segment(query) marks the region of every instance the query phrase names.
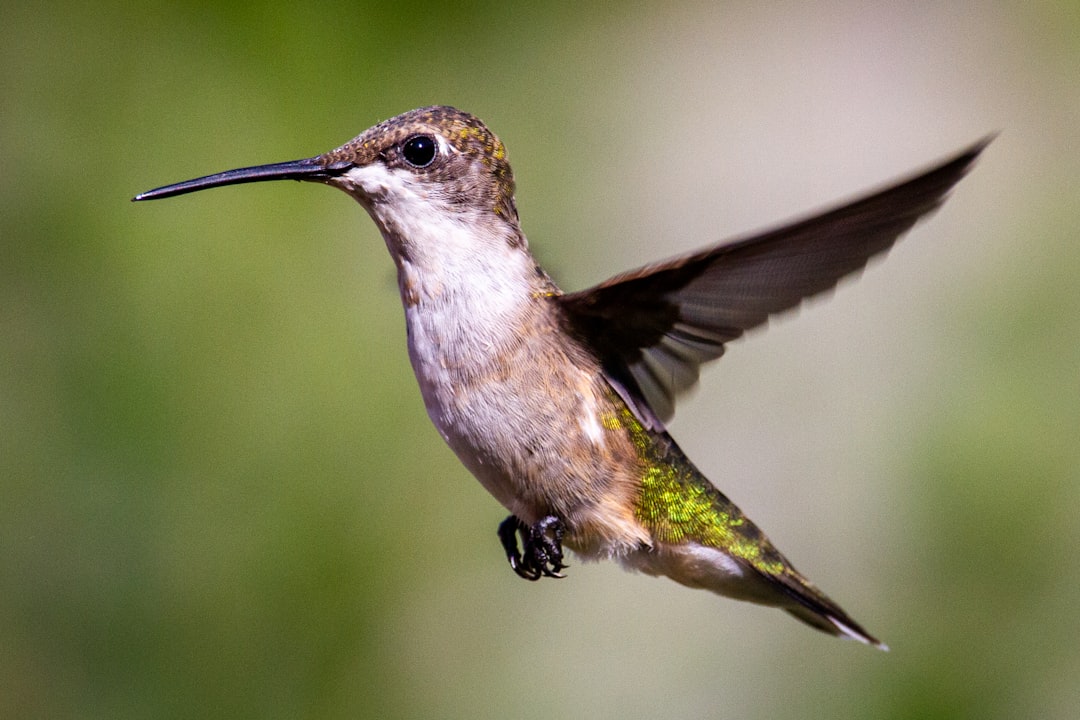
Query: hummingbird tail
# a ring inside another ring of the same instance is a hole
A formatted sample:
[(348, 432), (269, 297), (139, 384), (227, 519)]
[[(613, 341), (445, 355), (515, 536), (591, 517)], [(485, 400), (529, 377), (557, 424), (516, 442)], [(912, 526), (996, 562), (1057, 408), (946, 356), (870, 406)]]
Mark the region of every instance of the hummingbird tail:
[(785, 608), (791, 615), (814, 628), (838, 637), (856, 640), (884, 651), (888, 651), (889, 647), (867, 632), (857, 623), (843, 613), (835, 614), (820, 608), (812, 608), (802, 604)]
[(855, 640), (888, 652), (888, 647), (865, 630), (832, 600), (801, 574), (786, 560), (786, 559), (780, 572), (767, 572), (757, 569), (762, 576), (776, 585), (786, 596), (787, 602), (777, 603), (796, 618), (816, 629), (838, 637)]
[(813, 584), (796, 571), (780, 554), (773, 550), (778, 563), (777, 567), (758, 567), (723, 550), (693, 542), (676, 544), (664, 543), (620, 557), (623, 567), (655, 576), (666, 576), (685, 586), (709, 590), (722, 596), (783, 609), (809, 626), (833, 636), (852, 639), (883, 650), (889, 649), (865, 630)]

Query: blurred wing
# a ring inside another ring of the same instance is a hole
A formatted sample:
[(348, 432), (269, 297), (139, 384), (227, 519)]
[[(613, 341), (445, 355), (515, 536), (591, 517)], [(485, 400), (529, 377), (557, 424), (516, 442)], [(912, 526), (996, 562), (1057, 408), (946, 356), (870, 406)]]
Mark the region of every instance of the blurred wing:
[(598, 286), (560, 297), (571, 331), (600, 354), (609, 378), (643, 423), (657, 430), (673, 415), (676, 396), (697, 383), (700, 364), (723, 355), (724, 344), (765, 321), (770, 315), (797, 305), (804, 299), (834, 287), (841, 277), (862, 269), (870, 258), (889, 249), (904, 232), (941, 205), (950, 189), (965, 175), (991, 138), (986, 139), (925, 173), (838, 208), (780, 228), (617, 276)]

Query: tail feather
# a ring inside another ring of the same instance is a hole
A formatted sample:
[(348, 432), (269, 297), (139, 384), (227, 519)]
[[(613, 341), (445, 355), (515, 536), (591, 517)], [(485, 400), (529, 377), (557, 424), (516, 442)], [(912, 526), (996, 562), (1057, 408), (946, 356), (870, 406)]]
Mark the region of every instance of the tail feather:
[(779, 585), (791, 601), (782, 606), (793, 616), (814, 628), (838, 637), (853, 639), (888, 652), (888, 646), (883, 643), (869, 633), (812, 583), (785, 560), (784, 572), (778, 574), (762, 573), (768, 579)]
[(643, 451), (645, 466), (652, 469), (643, 478), (634, 516), (652, 537), (652, 542), (618, 558), (624, 566), (652, 575), (664, 575), (688, 587), (702, 588), (733, 598), (781, 608), (813, 627), (831, 635), (850, 638), (884, 650), (885, 646), (866, 631), (797, 570), (756, 525), (695, 467), (667, 433), (650, 433), (624, 408), (621, 422), (625, 422), (636, 445)]
[(870, 634), (851, 618), (834, 606), (832, 611), (821, 608), (815, 608), (801, 602), (800, 604), (785, 608), (791, 615), (814, 628), (838, 637), (856, 640), (884, 651), (888, 651), (889, 647)]
[(818, 630), (837, 637), (853, 639), (883, 650), (889, 648), (869, 633), (800, 573), (769, 544), (767, 548), (774, 563), (756, 566), (721, 549), (692, 542), (678, 544), (661, 544), (619, 556), (620, 563), (628, 569), (655, 576), (665, 576), (685, 586), (708, 590), (726, 597), (784, 609), (797, 619)]

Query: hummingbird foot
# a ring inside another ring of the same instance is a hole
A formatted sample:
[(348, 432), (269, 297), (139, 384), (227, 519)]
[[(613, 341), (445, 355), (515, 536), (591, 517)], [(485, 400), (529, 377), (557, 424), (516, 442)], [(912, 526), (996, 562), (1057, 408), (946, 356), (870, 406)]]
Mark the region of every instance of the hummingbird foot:
[[(565, 529), (563, 522), (556, 516), (546, 516), (531, 526), (527, 525), (516, 516), (510, 515), (499, 525), (498, 534), (512, 569), (521, 577), (534, 582), (542, 577), (565, 578), (559, 571), (567, 567), (563, 562), (562, 540)], [(518, 545), (518, 534), (522, 541), (520, 552)]]

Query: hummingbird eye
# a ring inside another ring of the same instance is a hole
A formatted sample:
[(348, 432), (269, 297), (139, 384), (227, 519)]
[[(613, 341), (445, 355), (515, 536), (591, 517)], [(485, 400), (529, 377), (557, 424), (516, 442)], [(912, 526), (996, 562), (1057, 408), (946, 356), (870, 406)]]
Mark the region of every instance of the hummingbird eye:
[(425, 168), (433, 162), (437, 154), (438, 148), (435, 138), (429, 135), (417, 135), (409, 138), (402, 144), (402, 155), (407, 163), (415, 168)]

